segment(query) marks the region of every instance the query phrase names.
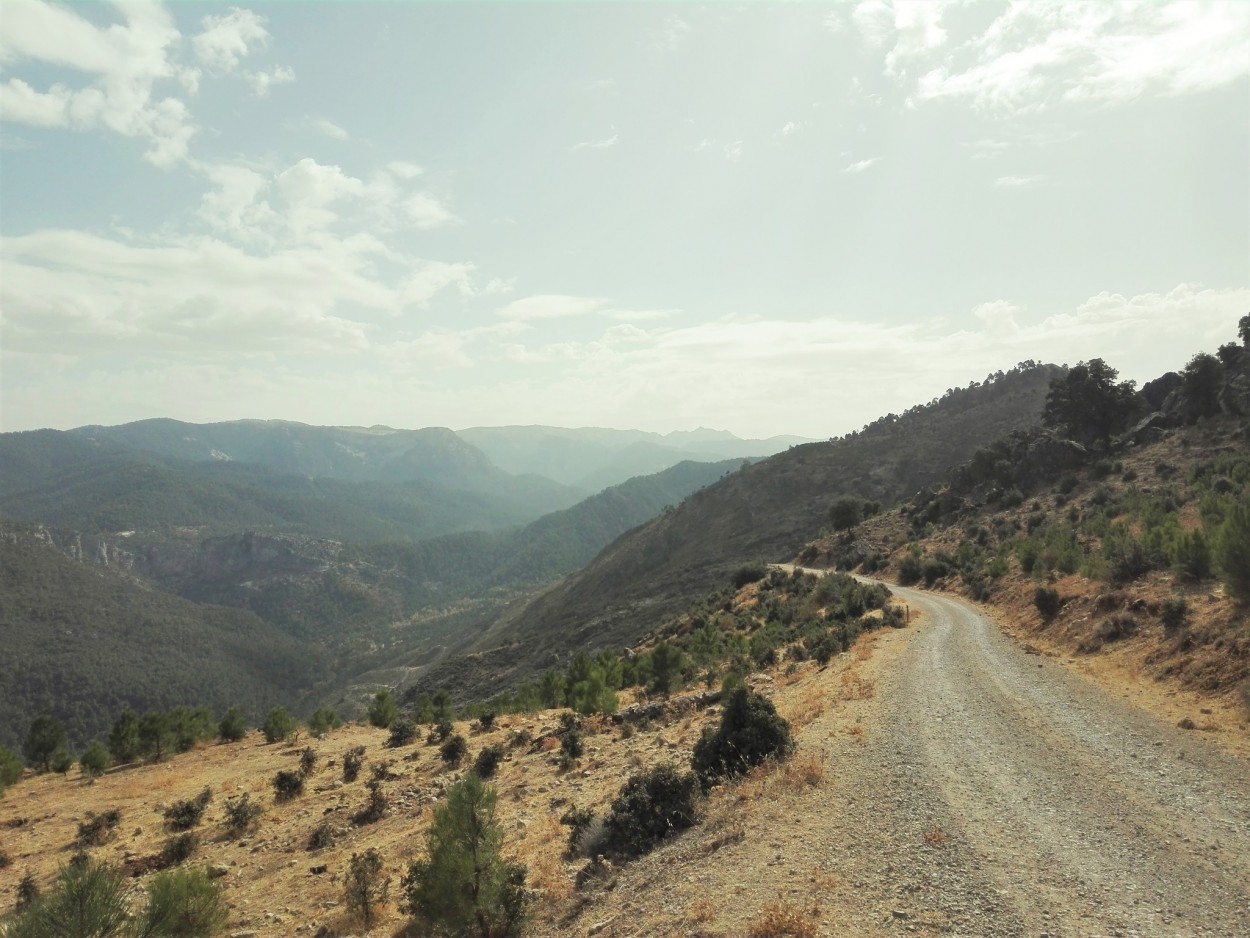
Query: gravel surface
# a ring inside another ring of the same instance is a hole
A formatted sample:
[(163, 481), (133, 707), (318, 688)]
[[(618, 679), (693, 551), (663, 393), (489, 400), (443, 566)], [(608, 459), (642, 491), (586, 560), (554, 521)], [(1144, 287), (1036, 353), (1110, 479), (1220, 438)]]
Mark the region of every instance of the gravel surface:
[(920, 591), (891, 587), (899, 598), (928, 616), (893, 666), (878, 680), (879, 720), (864, 745), (839, 753), (834, 828), (826, 842), (863, 918), (886, 934), (945, 934), (975, 936), (1225, 936), (1250, 937), (1250, 780), (1245, 763), (1218, 751), (1195, 733), (1163, 725), (1151, 716), (1124, 706), (1053, 659), (1028, 654), (1002, 635), (996, 626), (964, 602)]

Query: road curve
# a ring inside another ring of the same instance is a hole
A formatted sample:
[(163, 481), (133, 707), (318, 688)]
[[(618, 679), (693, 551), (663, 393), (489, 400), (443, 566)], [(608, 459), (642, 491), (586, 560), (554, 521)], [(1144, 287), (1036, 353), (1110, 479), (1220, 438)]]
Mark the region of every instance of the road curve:
[(864, 910), (889, 932), (978, 936), (1106, 936), (1247, 938), (1250, 934), (1250, 772), (1244, 762), (1218, 751), (1195, 734), (1162, 724), (1154, 717), (1121, 704), (1053, 659), (1026, 654), (974, 607), (953, 598), (892, 586), (897, 598), (926, 614), (922, 624), (878, 684), (882, 725), (840, 768), (847, 816), (842, 836), (859, 842), (828, 845), (844, 852), (847, 876), (859, 890)]

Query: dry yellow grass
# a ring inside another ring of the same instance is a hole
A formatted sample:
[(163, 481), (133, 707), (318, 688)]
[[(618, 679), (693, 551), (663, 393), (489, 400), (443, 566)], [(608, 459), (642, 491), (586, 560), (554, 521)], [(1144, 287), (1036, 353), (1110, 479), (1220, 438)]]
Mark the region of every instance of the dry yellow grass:
[(779, 899), (767, 904), (748, 925), (747, 932), (749, 938), (814, 938), (817, 934), (817, 923), (808, 912), (794, 905)]

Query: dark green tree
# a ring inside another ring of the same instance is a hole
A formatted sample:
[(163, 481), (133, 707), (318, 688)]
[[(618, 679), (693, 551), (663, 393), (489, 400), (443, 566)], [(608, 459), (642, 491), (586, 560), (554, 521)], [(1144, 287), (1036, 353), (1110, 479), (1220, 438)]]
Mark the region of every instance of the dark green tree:
[(1182, 387), (1197, 416), (1212, 416), (1219, 412), (1219, 394), (1223, 381), (1223, 367), (1218, 358), (1205, 352), (1199, 352), (1189, 362), (1182, 373)]
[(217, 724), (210, 709), (204, 705), (193, 709), (179, 706), (170, 711), (171, 728), (175, 738), (175, 747), (178, 752), (189, 752), (197, 743), (212, 739), (217, 733)]
[(1075, 438), (1084, 442), (1103, 441), (1123, 428), (1134, 411), (1134, 381), (1116, 382), (1118, 371), (1097, 358), (1077, 364), (1063, 377), (1051, 382), (1043, 413), (1043, 425), (1068, 432)]
[(1175, 570), (1183, 578), (1194, 581), (1199, 581), (1210, 577), (1213, 569), (1210, 545), (1201, 529), (1182, 533), (1173, 545), (1172, 558)]
[(109, 733), (107, 741), (108, 748), (116, 763), (123, 765), (131, 763), (139, 757), (141, 750), (139, 735), (140, 716), (132, 709), (127, 707), (114, 723)]
[(850, 498), (842, 498), (833, 503), (829, 511), (829, 520), (835, 531), (848, 531), (854, 528), (862, 519), (862, 505), (858, 499)]
[(22, 748), (23, 755), (28, 764), (40, 766), (46, 771), (51, 771), (53, 757), (60, 750), (67, 750), (67, 739), (65, 730), (61, 723), (49, 715), (44, 714), (37, 717), (32, 721)]
[(553, 670), (549, 669), (541, 676), (539, 694), (545, 708), (554, 709), (565, 705), (565, 681), (563, 675)]
[(450, 693), (445, 689), (440, 689), (433, 694), (432, 701), (433, 714), (435, 722), (452, 722), (455, 718), (455, 712)]
[(1250, 348), (1250, 313), (1240, 318), (1238, 325), (1238, 333), (1244, 345)]
[(502, 859), (503, 829), (495, 817), (496, 793), (472, 773), (449, 790), (444, 804), (436, 808), (432, 824), (426, 834), (426, 856), (410, 864), (403, 882), (406, 909), (434, 934), (451, 938), (507, 938), (520, 934), (527, 910), (524, 867)]
[(389, 688), (384, 688), (377, 693), (368, 708), (367, 714), (370, 724), (379, 728), (388, 728), (392, 722), (398, 715), (398, 708)]
[(680, 648), (668, 642), (664, 641), (657, 644), (650, 655), (652, 674), (652, 690), (667, 697), (679, 686), (682, 672), (685, 665), (685, 657)]
[(177, 739), (172, 720), (166, 711), (149, 711), (141, 717), (138, 727), (138, 735), (140, 750), (143, 755), (156, 761), (160, 761), (175, 748)]

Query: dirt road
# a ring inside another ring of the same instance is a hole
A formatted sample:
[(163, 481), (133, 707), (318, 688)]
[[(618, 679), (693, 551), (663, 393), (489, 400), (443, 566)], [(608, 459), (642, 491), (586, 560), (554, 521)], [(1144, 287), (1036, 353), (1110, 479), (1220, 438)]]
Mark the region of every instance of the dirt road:
[(881, 923), (886, 934), (940, 933), (970, 936), (1221, 936), (1250, 937), (1250, 774), (1245, 763), (1216, 751), (1196, 734), (1168, 726), (1119, 703), (1065, 669), (1063, 662), (1025, 653), (968, 604), (920, 591), (891, 587), (899, 598), (927, 617), (879, 683), (880, 724), (866, 745), (840, 754), (838, 797), (846, 804), (829, 837), (843, 875), (855, 887), (847, 896), (866, 922)]

